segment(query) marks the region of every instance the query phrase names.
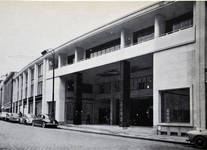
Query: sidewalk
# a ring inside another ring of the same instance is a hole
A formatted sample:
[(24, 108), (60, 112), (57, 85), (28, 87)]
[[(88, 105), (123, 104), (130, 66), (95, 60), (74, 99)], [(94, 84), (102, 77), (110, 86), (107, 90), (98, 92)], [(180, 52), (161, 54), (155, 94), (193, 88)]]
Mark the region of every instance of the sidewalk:
[(158, 135), (156, 134), (156, 130), (151, 127), (133, 127), (123, 128), (118, 126), (106, 125), (77, 125), (68, 124), (64, 125), (60, 125), (59, 128), (63, 129), (76, 131), (88, 133), (101, 134), (105, 135), (118, 136), (128, 138), (142, 139), (149, 140), (157, 141), (174, 143), (181, 144), (187, 144), (186, 139), (188, 138), (184, 137), (174, 136), (162, 135)]

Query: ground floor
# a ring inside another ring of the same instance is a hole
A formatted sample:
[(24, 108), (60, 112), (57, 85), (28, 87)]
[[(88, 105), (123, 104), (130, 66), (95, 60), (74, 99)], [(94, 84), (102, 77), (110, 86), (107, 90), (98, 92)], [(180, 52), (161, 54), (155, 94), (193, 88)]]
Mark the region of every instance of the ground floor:
[[(149, 126), (156, 129), (158, 134), (177, 135), (184, 136), (186, 132), (193, 129), (206, 128), (207, 117), (206, 108), (207, 103), (205, 98), (201, 100), (197, 98), (197, 95), (202, 95), (198, 89), (195, 75), (195, 64), (193, 64), (194, 56), (194, 51), (191, 49), (193, 45), (189, 45), (184, 48), (175, 48), (170, 51), (165, 51), (154, 54), (145, 55), (129, 59), (74, 73), (61, 76), (55, 78), (55, 93), (54, 102), (55, 117), (59, 122), (67, 124), (89, 124), (112, 125), (118, 125), (122, 127), (137, 126)], [(42, 96), (35, 96), (28, 98), (25, 102), (21, 101), (14, 103), (13, 109), (17, 112), (19, 111), (37, 114), (42, 113), (47, 113), (51, 114), (53, 108), (52, 97), (52, 79), (48, 79), (45, 84), (46, 89)]]

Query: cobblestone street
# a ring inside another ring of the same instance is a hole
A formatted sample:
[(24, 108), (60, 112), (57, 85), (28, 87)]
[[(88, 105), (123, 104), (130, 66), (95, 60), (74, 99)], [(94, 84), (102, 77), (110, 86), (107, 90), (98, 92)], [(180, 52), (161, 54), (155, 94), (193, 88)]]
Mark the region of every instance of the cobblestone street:
[(172, 150), (176, 149), (179, 150), (192, 150), (196, 149), (187, 145), (183, 145), (166, 143), (150, 141), (125, 138), (93, 134), (69, 131), (68, 130), (56, 129), (35, 127), (17, 124), (8, 122), (0, 121), (0, 150), (46, 150), (54, 149), (55, 150), (59, 149), (80, 150), (133, 150), (137, 149), (144, 150), (151, 150), (149, 149), (158, 150), (167, 150), (165, 149)]

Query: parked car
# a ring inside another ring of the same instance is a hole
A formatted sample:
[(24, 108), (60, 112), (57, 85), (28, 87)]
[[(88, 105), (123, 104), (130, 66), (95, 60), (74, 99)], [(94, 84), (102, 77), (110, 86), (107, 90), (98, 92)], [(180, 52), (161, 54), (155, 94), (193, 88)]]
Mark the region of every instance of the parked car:
[(1, 112), (0, 115), (0, 119), (2, 120), (6, 120), (6, 116), (8, 112)]
[(15, 122), (19, 122), (20, 118), (18, 114), (14, 113), (11, 113), (9, 116), (8, 121)]
[(187, 141), (188, 141), (192, 144), (199, 148), (207, 148), (207, 130), (193, 130), (188, 132), (187, 133), (188, 138)]
[(37, 117), (35, 115), (31, 114), (23, 114), (21, 118), (20, 116), (20, 123), (25, 124), (32, 124), (32, 121)]
[(37, 126), (35, 125), (43, 127), (44, 128), (48, 126), (55, 127), (55, 129), (58, 125), (58, 122), (57, 121), (52, 119), (50, 115), (46, 114), (41, 114), (36, 117), (38, 118), (35, 118), (32, 122), (32, 126)]
[(7, 113), (6, 116), (5, 120), (8, 121), (9, 121), (9, 119), (12, 113)]

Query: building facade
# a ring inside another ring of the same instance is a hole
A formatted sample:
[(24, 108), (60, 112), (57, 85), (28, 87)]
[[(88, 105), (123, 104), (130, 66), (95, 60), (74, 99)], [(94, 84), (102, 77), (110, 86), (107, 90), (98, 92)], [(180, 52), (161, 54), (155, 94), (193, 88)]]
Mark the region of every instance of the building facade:
[(180, 135), (184, 135), (186, 131), (193, 129), (203, 129), (207, 127), (206, 110), (206, 70), (207, 66), (206, 38), (206, 2), (158, 2), (153, 4), (107, 24), (72, 40), (48, 52), (41, 57), (35, 60), (26, 66), (14, 76), (13, 99), (13, 112), (32, 113), (36, 114), (43, 113), (51, 113), (52, 107), (53, 67), (50, 62), (54, 61), (55, 74), (54, 83), (55, 117), (59, 122), (79, 124), (107, 124), (125, 126), (135, 125), (136, 126), (152, 126), (156, 128), (160, 134)]
[(15, 72), (11, 72), (9, 73), (4, 77), (6, 78), (2, 80), (0, 84), (0, 95), (1, 107), (1, 111), (12, 112), (13, 96), (13, 77), (15, 74)]

